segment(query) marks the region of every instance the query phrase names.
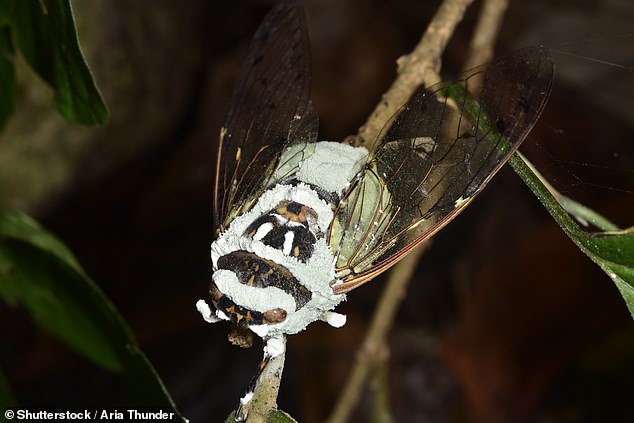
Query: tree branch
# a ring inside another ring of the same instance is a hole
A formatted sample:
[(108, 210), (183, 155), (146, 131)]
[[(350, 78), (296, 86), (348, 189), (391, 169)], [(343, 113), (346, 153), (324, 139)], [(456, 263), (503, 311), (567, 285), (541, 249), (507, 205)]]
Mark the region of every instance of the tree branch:
[(360, 397), (361, 393), (371, 369), (379, 366), (381, 361), (386, 361), (388, 356), (385, 339), (393, 324), (396, 312), (406, 294), (406, 289), (420, 257), (429, 244), (425, 243), (420, 246), (410, 253), (390, 272), (388, 280), (362, 346), (357, 355), (355, 364), (347, 383), (327, 423), (342, 423), (347, 422)]
[[(440, 81), (439, 72), (442, 54), (450, 38), (472, 0), (444, 0), (418, 44), (411, 53), (398, 59), (398, 76), (359, 131), (354, 143), (371, 149), (389, 120), (420, 85), (430, 86)], [(401, 260), (390, 273), (387, 283), (346, 386), (328, 422), (337, 423), (347, 422), (358, 401), (371, 369), (386, 369), (389, 354), (386, 345), (387, 334), (392, 326), (397, 311), (405, 295), (406, 289), (420, 257), (429, 244), (425, 243)], [(275, 408), (284, 362), (284, 353), (268, 361), (258, 380), (253, 398), (244, 406), (248, 413), (248, 422), (260, 423), (266, 421), (266, 413)], [(498, 30), (501, 19), (507, 6), (507, 0), (485, 0), (476, 30), (470, 46), (469, 67), (490, 59), (493, 50), (492, 45)], [(385, 382), (387, 377), (377, 379)]]
[(464, 65), (464, 69), (469, 69), (482, 64), (491, 60), (493, 53), (494, 42), (497, 37), (505, 13), (508, 7), (508, 0), (484, 0), (479, 16), (470, 44), (468, 58)]
[[(398, 61), (398, 76), (370, 116), (367, 122), (360, 128), (356, 142), (370, 149), (379, 137), (380, 132), (389, 120), (421, 84), (429, 86), (441, 81), (438, 75), (441, 61), (440, 57), (464, 12), (473, 0), (444, 0), (417, 46), (409, 55), (401, 57)], [(389, 355), (386, 344), (387, 333), (393, 324), (395, 314), (401, 303), (412, 275), (419, 260), (429, 243), (425, 243), (411, 253), (394, 267), (390, 275), (383, 293), (347, 383), (327, 423), (343, 423), (348, 421), (358, 401), (371, 369), (386, 369)], [(485, 0), (470, 48), (469, 66), (489, 60), (492, 55), (494, 42), (502, 17), (507, 6), (507, 0)], [(388, 380), (384, 374), (382, 378), (375, 378), (376, 383), (384, 383)], [(381, 392), (383, 388), (374, 386), (374, 391)], [(388, 416), (388, 410), (382, 410)]]
[(398, 59), (398, 75), (390, 88), (384, 94), (381, 100), (363, 126), (358, 131), (358, 145), (363, 145), (370, 149), (378, 138), (381, 131), (388, 121), (404, 103), (405, 104), (417, 87), (421, 85), (430, 86), (440, 81), (439, 72), (441, 62), (440, 57), (457, 25), (462, 19), (464, 12), (473, 0), (445, 0), (441, 5), (426, 30), (418, 44), (411, 53)]
[(263, 423), (267, 422), (267, 417), (270, 412), (277, 409), (277, 399), (283, 371), (285, 359), (285, 351), (267, 361), (258, 378), (254, 389), (253, 396), (248, 403), (244, 405), (243, 410), (247, 417), (247, 423)]

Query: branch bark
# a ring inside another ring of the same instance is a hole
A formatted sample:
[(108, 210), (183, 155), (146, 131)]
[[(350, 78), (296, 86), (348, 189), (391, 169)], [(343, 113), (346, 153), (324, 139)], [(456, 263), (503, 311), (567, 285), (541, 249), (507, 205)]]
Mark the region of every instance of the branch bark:
[(469, 69), (482, 64), (491, 60), (493, 56), (493, 48), (496, 37), (497, 38), (504, 15), (508, 7), (508, 0), (485, 0), (482, 5), (476, 26), (470, 43), (469, 56), (464, 66), (464, 69)]
[(283, 371), (285, 359), (285, 351), (275, 357), (271, 358), (266, 364), (257, 380), (253, 396), (249, 402), (243, 408), (244, 412), (247, 416), (246, 423), (267, 423), (267, 417), (271, 411), (277, 409), (277, 399)]
[(370, 150), (385, 125), (401, 106), (405, 104), (416, 88), (422, 84), (430, 86), (440, 81), (439, 72), (441, 61), (441, 56), (456, 26), (462, 19), (464, 11), (474, 0), (445, 0), (441, 5), (428, 26), (420, 41), (411, 53), (398, 59), (398, 75), (393, 83), (369, 117), (365, 124), (359, 129), (357, 145), (364, 145)]
[(425, 243), (418, 247), (403, 259), (389, 274), (388, 280), (362, 346), (358, 352), (355, 364), (347, 383), (327, 423), (342, 423), (347, 422), (358, 401), (371, 369), (379, 367), (381, 362), (387, 360), (388, 356), (385, 339), (393, 324), (396, 312), (406, 293), (406, 289), (420, 257), (429, 244)]

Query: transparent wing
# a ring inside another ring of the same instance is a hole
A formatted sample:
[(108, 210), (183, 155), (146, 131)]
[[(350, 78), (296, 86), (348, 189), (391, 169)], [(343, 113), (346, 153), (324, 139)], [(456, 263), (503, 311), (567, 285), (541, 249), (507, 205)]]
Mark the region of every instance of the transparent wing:
[[(339, 205), (330, 232), (330, 243), (337, 256), (336, 273), (344, 283), (335, 288), (337, 293), (346, 292), (362, 284), (388, 268), (409, 251), (441, 228), (466, 206), (515, 151), (534, 125), (545, 105), (551, 90), (554, 70), (547, 48), (531, 46), (504, 59), (473, 71), (461, 83), (436, 85), (429, 90), (419, 89), (393, 119), (369, 156), (368, 162)], [(479, 94), (472, 96), (468, 90), (480, 85)]]
[(252, 40), (238, 75), (228, 113), (220, 135), (220, 151), (218, 157), (214, 198), (216, 225), (222, 232), (236, 216), (248, 210), (267, 185), (273, 183), (272, 178), (282, 152), (287, 146), (298, 143), (316, 141), (318, 121), (309, 98), (310, 82), (310, 49), (303, 7), (300, 0), (280, 1), (269, 13), (259, 27)]

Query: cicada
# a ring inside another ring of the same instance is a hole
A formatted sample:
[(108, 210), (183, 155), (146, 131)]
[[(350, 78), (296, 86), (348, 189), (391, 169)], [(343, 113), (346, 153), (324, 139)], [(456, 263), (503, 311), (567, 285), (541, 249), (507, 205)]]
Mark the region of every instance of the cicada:
[[(461, 82), (418, 89), (389, 122), (370, 148), (326, 141), (317, 141), (318, 119), (310, 99), (310, 47), (302, 2), (290, 0), (276, 4), (256, 31), (239, 73), (226, 119), (221, 130), (214, 194), (214, 215), (218, 237), (211, 245), (213, 272), (210, 290), (211, 307), (201, 299), (197, 306), (207, 321), (229, 320), (239, 333), (253, 332), (265, 340), (265, 359), (283, 352), (285, 336), (296, 333), (318, 319), (337, 327), (345, 324), (345, 317), (332, 311), (351, 290), (371, 280), (448, 223), (469, 204), (524, 140), (540, 115), (550, 94), (553, 78), (553, 64), (545, 47), (531, 47), (468, 73)], [(480, 90), (473, 95), (468, 92), (477, 79)]]

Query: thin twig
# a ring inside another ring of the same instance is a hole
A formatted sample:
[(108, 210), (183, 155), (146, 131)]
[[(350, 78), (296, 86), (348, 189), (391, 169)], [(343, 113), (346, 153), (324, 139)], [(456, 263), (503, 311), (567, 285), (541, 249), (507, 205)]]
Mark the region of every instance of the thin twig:
[[(367, 122), (360, 128), (357, 142), (371, 149), (382, 129), (402, 104), (404, 104), (419, 85), (432, 85), (440, 80), (438, 73), (440, 66), (440, 57), (457, 24), (472, 0), (445, 0), (442, 4), (417, 46), (410, 54), (399, 59), (399, 67), (398, 76), (370, 116)], [(371, 369), (386, 369), (388, 355), (385, 339), (393, 323), (395, 314), (405, 294), (407, 286), (416, 266), (428, 243), (420, 246), (394, 268), (391, 273), (365, 339), (345, 388), (328, 421), (330, 423), (344, 423), (348, 420), (358, 401)], [(492, 46), (507, 4), (505, 0), (485, 0), (471, 47), (470, 61), (483, 62), (490, 59), (493, 50)], [(381, 383), (388, 379), (384, 376)], [(381, 386), (374, 389), (381, 390)]]
[(331, 416), (328, 420), (329, 423), (342, 423), (347, 421), (358, 401), (370, 370), (382, 357), (386, 357), (386, 352), (381, 350), (385, 348), (385, 338), (393, 323), (396, 312), (405, 295), (406, 289), (420, 257), (428, 244), (423, 244), (410, 253), (391, 271), (385, 288), (381, 296), (381, 300), (375, 312), (364, 342), (357, 356), (355, 365), (351, 373), (347, 383)]
[[(395, 114), (399, 107), (407, 101), (416, 88), (422, 84), (429, 86), (439, 81), (438, 71), (440, 67), (440, 57), (456, 27), (457, 23), (461, 21), (465, 10), (473, 0), (444, 0), (417, 46), (410, 54), (399, 59), (398, 76), (370, 116), (368, 120), (360, 129), (358, 135), (360, 144), (364, 144), (370, 149), (388, 120)], [(376, 356), (375, 351), (385, 345), (384, 339), (393, 321), (393, 317), (401, 302), (407, 285), (424, 247), (420, 246), (393, 269), (363, 345), (358, 355), (356, 364), (337, 404), (329, 420), (330, 423), (338, 423), (347, 421), (359, 398), (371, 365), (366, 358), (372, 355)]]
[(508, 0), (484, 0), (473, 35), (471, 39), (468, 58), (464, 65), (464, 69), (469, 69), (482, 64), (491, 60), (493, 53), (494, 42), (497, 37), (504, 15), (508, 7)]
[(391, 412), (390, 402), (389, 379), (389, 353), (388, 348), (383, 348), (383, 353), (380, 360), (371, 370), (370, 388), (373, 399), (373, 403), (371, 419), (372, 423), (394, 423), (394, 419)]
[[(371, 149), (373, 144), (388, 121), (409, 98), (418, 86), (423, 85), (430, 86), (439, 81), (440, 57), (457, 25), (462, 19), (465, 10), (474, 0), (445, 0), (428, 26), (425, 33), (416, 47), (409, 55), (401, 57), (398, 61), (398, 76), (363, 126), (359, 130), (357, 143)], [(399, 263), (391, 272), (385, 289), (346, 387), (329, 421), (335, 423), (347, 421), (360, 396), (361, 392), (371, 368), (385, 368), (388, 354), (385, 345), (385, 338), (393, 323), (395, 314), (405, 294), (406, 288), (418, 262), (426, 247), (420, 246)], [(248, 422), (259, 423), (264, 421), (268, 410), (274, 409), (284, 363), (284, 353), (269, 361), (258, 381), (254, 396), (248, 404)], [(480, 63), (490, 57), (492, 50), (490, 46), (506, 6), (506, 0), (486, 0), (475, 37), (472, 42), (470, 59)], [(493, 33), (487, 33), (488, 28), (494, 28)]]
[(265, 423), (268, 413), (272, 410), (277, 409), (277, 399), (283, 371), (285, 359), (285, 349), (282, 353), (270, 359), (266, 364), (258, 378), (252, 398), (243, 408), (244, 412), (247, 416), (247, 423)]
[[(382, 128), (401, 105), (405, 103), (417, 87), (422, 84), (431, 85), (439, 81), (438, 71), (440, 67), (440, 57), (457, 24), (461, 20), (466, 8), (473, 0), (444, 0), (415, 49), (407, 56), (401, 57), (398, 62), (399, 69), (398, 76), (370, 117), (359, 131), (357, 143), (371, 148), (372, 144), (367, 140), (376, 140)], [(392, 272), (386, 291), (375, 315), (374, 331), (369, 331), (365, 349), (366, 353), (372, 354), (377, 345), (384, 345), (383, 340), (393, 320), (393, 315), (398, 308), (405, 291), (405, 287), (423, 249), (419, 247), (417, 252), (412, 253), (398, 265)], [(258, 423), (265, 420), (265, 412), (274, 408), (284, 363), (284, 354), (269, 362), (258, 380), (253, 398), (244, 408), (248, 416), (248, 422)], [(354, 394), (354, 390), (360, 391), (352, 381), (356, 379), (353, 372), (347, 391), (351, 391), (353, 400), (351, 404), (356, 404), (358, 393)], [(361, 365), (359, 376), (359, 387), (364, 385), (367, 375), (367, 367)]]
[(398, 58), (398, 75), (392, 85), (384, 95), (366, 122), (359, 130), (358, 137), (358, 143), (370, 149), (387, 122), (409, 98), (419, 85), (431, 86), (441, 80), (438, 74), (440, 67), (440, 57), (457, 25), (462, 19), (465, 10), (474, 0), (445, 0), (439, 8), (416, 47), (409, 55)]

